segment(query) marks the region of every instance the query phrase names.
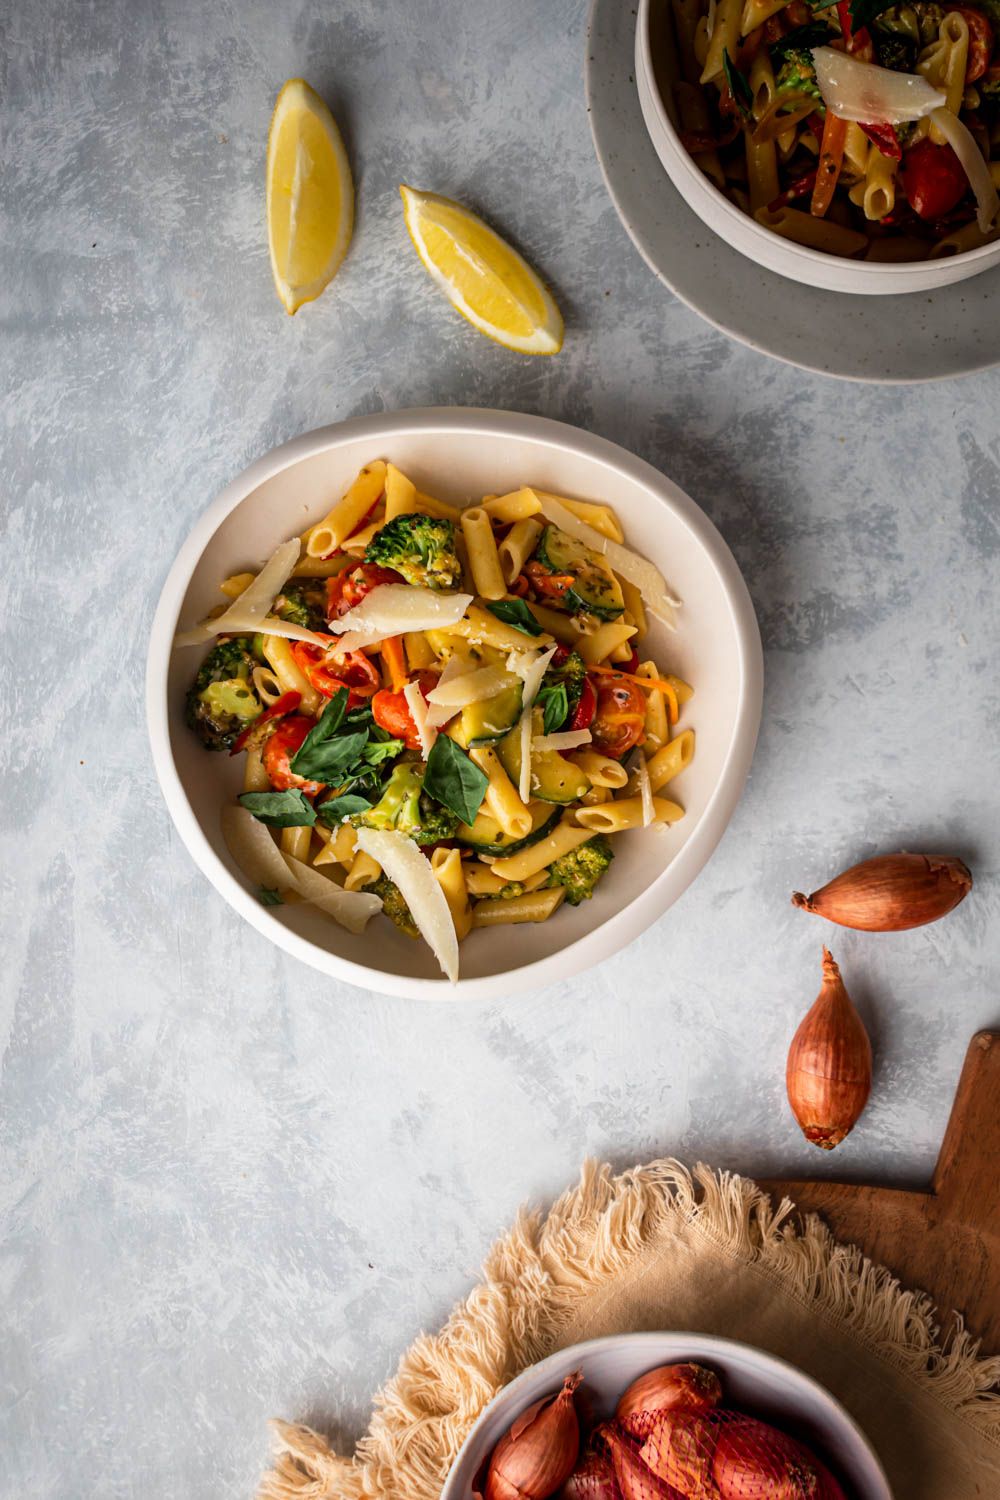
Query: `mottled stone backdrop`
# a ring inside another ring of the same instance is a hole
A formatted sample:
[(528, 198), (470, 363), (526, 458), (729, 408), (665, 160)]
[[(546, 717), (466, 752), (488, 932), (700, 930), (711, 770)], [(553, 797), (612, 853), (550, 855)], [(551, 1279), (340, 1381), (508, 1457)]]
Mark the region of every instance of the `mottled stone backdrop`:
[[(249, 1495), (262, 1462), (268, 1413), (305, 1417), (347, 1441), (363, 1428), (370, 1394), (417, 1331), (438, 1324), (519, 1202), (559, 1191), (589, 1151), (624, 1163), (666, 1151), (740, 1168), (923, 1181), (933, 1161), (968, 1036), (999, 1018), (997, 577), (1000, 374), (917, 389), (869, 389), (802, 374), (734, 345), (671, 300), (638, 258), (608, 202), (592, 151), (582, 91), (585, 0), (288, 0), (5, 1), (0, 7), (3, 186), (3, 753), (5, 777), (2, 1248), (0, 1490), (38, 1500), (218, 1500)], [(767, 675), (763, 728), (750, 785), (723, 845), (694, 888), (639, 943), (581, 980), (491, 1006), (435, 1007), (367, 995), (301, 967), (242, 924), (197, 872), (172, 831), (152, 774), (141, 708), (145, 635), (174, 550), (211, 497), (250, 460), (292, 435), (355, 413), (455, 401), (557, 415), (622, 442), (679, 480), (718, 523), (742, 564), (763, 626)], [(978, 881), (973, 897), (942, 926), (892, 938), (837, 937), (836, 950), (875, 1039), (878, 1076), (870, 1111), (833, 1161), (800, 1143), (783, 1101), (783, 1059), (797, 1017), (817, 990), (821, 924), (792, 912), (787, 894), (878, 848), (905, 846), (965, 854)], [(266, 124), (280, 83), (298, 73), (320, 88), (342, 121), (359, 183), (359, 216), (352, 252), (333, 289), (291, 321), (272, 293), (262, 222)], [(477, 336), (438, 298), (408, 245), (395, 186), (402, 179), (466, 199), (511, 233), (554, 284), (568, 319), (566, 348), (555, 361), (525, 362)], [(873, 318), (906, 318), (906, 299), (872, 303)]]

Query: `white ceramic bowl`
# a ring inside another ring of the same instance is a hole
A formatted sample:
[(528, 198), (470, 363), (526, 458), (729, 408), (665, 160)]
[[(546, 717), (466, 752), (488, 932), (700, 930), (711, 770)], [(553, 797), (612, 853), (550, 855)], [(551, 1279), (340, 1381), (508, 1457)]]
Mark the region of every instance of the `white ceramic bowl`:
[(566, 1376), (579, 1368), (585, 1379), (577, 1402), (590, 1420), (604, 1420), (612, 1415), (618, 1398), (635, 1378), (660, 1364), (692, 1360), (706, 1364), (720, 1374), (726, 1402), (777, 1425), (808, 1444), (840, 1480), (853, 1500), (893, 1500), (882, 1466), (863, 1433), (841, 1405), (822, 1386), (780, 1359), (747, 1345), (707, 1335), (663, 1332), (644, 1332), (595, 1339), (555, 1353), (516, 1377), (484, 1410), (461, 1448), (441, 1493), (441, 1500), (472, 1500), (475, 1477), (495, 1445), (519, 1413), (546, 1394), (557, 1391)]
[[(746, 780), (759, 722), (762, 690), (761, 646), (752, 605), (735, 561), (716, 529), (692, 500), (650, 466), (608, 442), (554, 421), (508, 413), (456, 408), (405, 412), (349, 421), (302, 436), (261, 458), (229, 485), (203, 515), (183, 546), (167, 578), (153, 623), (147, 671), (147, 714), (155, 767), (176, 828), (199, 866), (230, 904), (272, 941), (331, 976), (388, 993), (442, 999), (493, 997), (518, 993), (562, 979), (614, 953), (660, 917), (699, 873), (726, 827)], [(234, 571), (262, 563), (277, 544), (318, 519), (366, 460), (390, 458), (429, 492), (456, 502), (532, 482), (551, 491), (608, 501), (620, 515), (629, 544), (655, 561), (685, 602), (676, 636), (658, 626), (650, 632), (650, 653), (696, 686), (686, 719), (698, 733), (696, 758), (674, 785), (688, 815), (664, 835), (642, 831), (621, 835), (615, 862), (591, 902), (564, 908), (550, 922), (476, 932), (462, 946), (462, 978), (455, 987), (441, 979), (431, 952), (380, 919), (354, 937), (321, 914), (299, 905), (261, 906), (234, 865), (220, 836), (220, 807), (240, 789), (238, 760), (205, 752), (183, 721), (184, 696), (203, 648), (171, 649), (175, 631), (200, 619), (219, 601), (218, 582)]]
[(802, 283), (831, 291), (878, 295), (934, 290), (975, 275), (1000, 263), (1000, 240), (966, 253), (934, 260), (893, 264), (856, 261), (822, 253), (796, 244), (769, 231), (734, 205), (701, 171), (682, 144), (672, 116), (672, 96), (665, 79), (675, 47), (669, 0), (639, 0), (635, 45), (635, 74), (642, 114), (654, 148), (669, 177), (694, 212), (728, 244), (762, 266)]

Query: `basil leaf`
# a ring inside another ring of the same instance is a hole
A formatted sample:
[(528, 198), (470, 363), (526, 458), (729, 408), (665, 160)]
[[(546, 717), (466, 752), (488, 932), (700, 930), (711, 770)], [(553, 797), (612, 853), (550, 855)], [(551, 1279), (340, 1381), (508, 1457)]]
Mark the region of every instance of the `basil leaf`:
[(259, 902), (266, 907), (268, 907), (284, 904), (283, 899), (279, 891), (262, 887), (260, 887), (257, 894)]
[(295, 773), (311, 779), (317, 779), (312, 771), (302, 768), (313, 763), (313, 753), (336, 734), (344, 717), (349, 696), (348, 688), (341, 688), (329, 701), (315, 724), (290, 762), (290, 768)]
[(830, 30), (824, 23), (813, 23), (798, 27), (768, 46), (771, 59), (784, 57), (789, 51), (810, 50), (814, 47), (828, 44), (832, 34)]
[(326, 800), (316, 808), (316, 815), (321, 822), (330, 827), (337, 826), (347, 817), (368, 811), (373, 805), (368, 799), (360, 795), (348, 793)]
[(565, 682), (556, 682), (542, 689), (536, 697), (536, 704), (540, 704), (543, 714), (543, 733), (548, 734), (558, 731), (568, 718), (570, 710), (567, 688)]
[(753, 103), (753, 94), (747, 77), (734, 66), (728, 50), (723, 50), (723, 65), (725, 76), (735, 101), (742, 115), (746, 115), (751, 112)]
[(542, 628), (523, 599), (513, 598), (486, 603), (486, 607), (496, 618), (529, 635), (538, 637), (542, 632)]
[(481, 807), (489, 782), (488, 776), (446, 734), (439, 734), (428, 757), (423, 786), (425, 792), (467, 824), (473, 823)]
[(340, 735), (310, 747), (307, 739), (291, 763), (291, 769), (300, 776), (332, 786), (338, 786), (361, 758), (368, 744), (368, 730), (354, 732)]
[(241, 793), (238, 800), (256, 818), (267, 826), (281, 828), (313, 825), (317, 819), (315, 809), (300, 789), (291, 789), (283, 791)]

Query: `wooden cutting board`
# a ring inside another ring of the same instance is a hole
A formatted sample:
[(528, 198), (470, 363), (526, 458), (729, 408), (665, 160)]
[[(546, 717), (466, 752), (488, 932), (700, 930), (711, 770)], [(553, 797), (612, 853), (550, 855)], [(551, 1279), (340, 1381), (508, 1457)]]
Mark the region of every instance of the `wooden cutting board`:
[(811, 1180), (763, 1180), (761, 1185), (777, 1197), (787, 1195), (801, 1210), (818, 1212), (838, 1240), (858, 1244), (872, 1260), (887, 1266), (907, 1288), (929, 1292), (946, 1323), (952, 1310), (961, 1313), (970, 1332), (982, 1341), (982, 1354), (1000, 1353), (1000, 1031), (982, 1031), (971, 1039), (955, 1100), (929, 1190), (924, 1192)]

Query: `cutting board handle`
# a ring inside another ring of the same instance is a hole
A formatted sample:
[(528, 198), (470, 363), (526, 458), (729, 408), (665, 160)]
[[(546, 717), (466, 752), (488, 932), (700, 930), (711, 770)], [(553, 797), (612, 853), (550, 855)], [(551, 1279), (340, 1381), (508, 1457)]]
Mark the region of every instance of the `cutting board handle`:
[(957, 1219), (988, 1234), (1000, 1235), (1000, 1032), (987, 1030), (977, 1033), (970, 1042), (951, 1114), (934, 1173), (933, 1189), (947, 1217)]

